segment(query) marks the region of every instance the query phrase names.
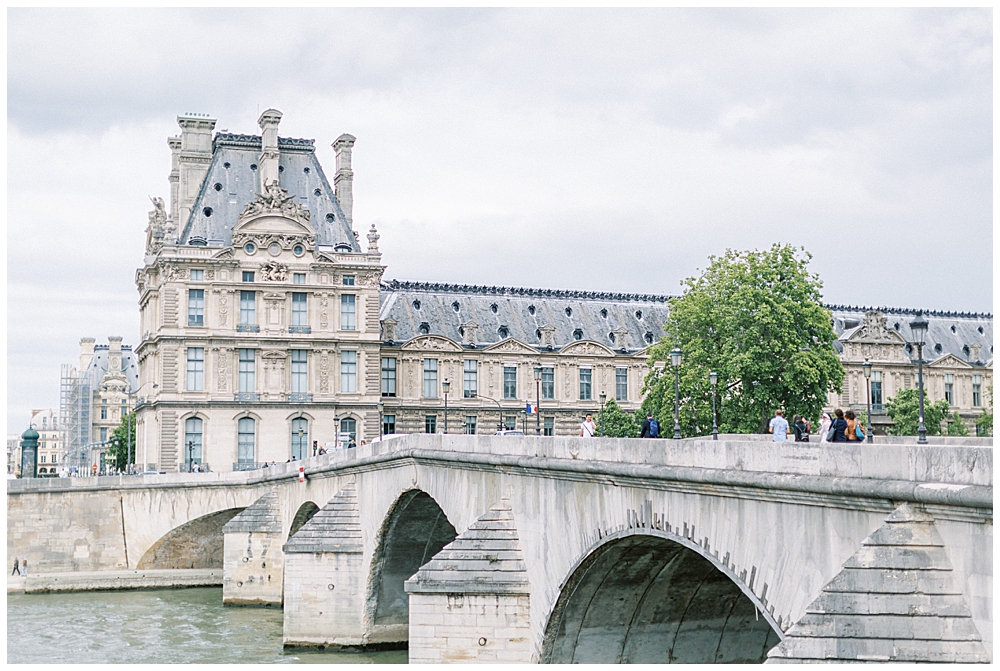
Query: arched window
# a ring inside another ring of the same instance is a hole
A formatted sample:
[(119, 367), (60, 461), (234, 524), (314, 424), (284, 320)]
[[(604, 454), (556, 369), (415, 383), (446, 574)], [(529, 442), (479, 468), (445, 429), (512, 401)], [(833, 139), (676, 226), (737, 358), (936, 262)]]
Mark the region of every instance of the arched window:
[(291, 455), (293, 459), (300, 460), (310, 456), (309, 445), (308, 420), (300, 417), (292, 420), (291, 425)]
[(249, 464), (254, 463), (255, 431), (255, 419), (248, 417), (243, 417), (238, 422), (238, 464)]
[(340, 421), (340, 439), (345, 442), (345, 448), (348, 441), (352, 440), (356, 440), (356, 420), (352, 418), (345, 418)]
[(191, 462), (199, 463), (203, 463), (202, 441), (203, 433), (203, 419), (196, 417), (190, 417), (185, 422), (184, 458), (186, 463), (189, 467)]

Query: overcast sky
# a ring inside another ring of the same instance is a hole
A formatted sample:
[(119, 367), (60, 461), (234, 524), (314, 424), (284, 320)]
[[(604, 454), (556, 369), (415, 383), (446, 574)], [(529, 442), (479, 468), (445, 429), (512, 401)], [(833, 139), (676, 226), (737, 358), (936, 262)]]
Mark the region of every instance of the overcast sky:
[(506, 285), (673, 294), (715, 254), (788, 242), (810, 250), (827, 302), (992, 312), (992, 17), (990, 9), (956, 10), (233, 10), (42, 10), (8, 10), (8, 432), (23, 431), (31, 408), (58, 407), (60, 363), (77, 361), (79, 338), (122, 335), (128, 345), (139, 343), (135, 269), (141, 264), (150, 195), (169, 198), (167, 136), (177, 134), (176, 114), (201, 111), (218, 119), (217, 130), (256, 134), (258, 113), (271, 106), (282, 111), (281, 136), (315, 138), (320, 160), (333, 177), (333, 140), (344, 131), (355, 135), (355, 229), (379, 228), (387, 278)]

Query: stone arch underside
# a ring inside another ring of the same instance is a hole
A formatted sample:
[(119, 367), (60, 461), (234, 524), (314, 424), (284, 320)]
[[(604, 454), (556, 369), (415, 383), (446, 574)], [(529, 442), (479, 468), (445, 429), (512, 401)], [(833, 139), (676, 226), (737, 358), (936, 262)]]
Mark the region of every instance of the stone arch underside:
[(601, 545), (576, 568), (563, 589), (547, 625), (541, 657), (545, 663), (762, 663), (770, 649), (780, 642), (780, 637), (736, 584), (705, 557), (678, 543), (657, 536), (630, 536)]
[(307, 522), (319, 511), (319, 507), (312, 501), (307, 501), (301, 505), (293, 517), (288, 536), (288, 540)]
[(240, 507), (216, 512), (195, 519), (172, 530), (162, 537), (142, 556), (137, 565), (136, 569), (194, 569), (223, 568), (223, 526), (246, 508)]
[(380, 541), (375, 551), (368, 592), (367, 614), (370, 622), (377, 627), (395, 626), (402, 627), (402, 640), (406, 640), (405, 631), (409, 621), (409, 597), (404, 588), (404, 583), (446, 545), (456, 538), (457, 532), (435, 500), (423, 491), (411, 490), (402, 494), (387, 514), (380, 533)]

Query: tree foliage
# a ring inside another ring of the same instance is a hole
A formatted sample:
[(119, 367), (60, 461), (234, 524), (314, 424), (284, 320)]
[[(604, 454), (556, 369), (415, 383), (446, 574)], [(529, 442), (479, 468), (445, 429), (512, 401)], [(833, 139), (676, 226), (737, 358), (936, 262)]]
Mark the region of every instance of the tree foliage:
[(127, 465), (135, 462), (136, 442), (136, 423), (135, 412), (127, 414), (113, 432), (108, 441), (107, 454), (113, 458), (115, 467), (120, 471), (126, 470)]
[(612, 437), (624, 437), (628, 438), (637, 437), (639, 433), (639, 427), (634, 416), (621, 408), (612, 397), (604, 407), (600, 420), (601, 435)]
[(988, 387), (989, 402), (989, 406), (976, 420), (977, 436), (993, 436), (993, 386)]
[(662, 374), (653, 369), (644, 382), (645, 399), (639, 413), (652, 412), (660, 422), (662, 435), (671, 435), (674, 424), (674, 375), (669, 352), (676, 345), (684, 352), (680, 371), (680, 420), (682, 436), (705, 435), (712, 429), (712, 400), (709, 371), (718, 372), (718, 422), (720, 432), (766, 432), (767, 422), (777, 408), (783, 408), (789, 417), (797, 413), (817, 422), (829, 390), (840, 391), (844, 372), (833, 343), (837, 337), (832, 328), (830, 311), (823, 306), (819, 276), (808, 273), (809, 252), (786, 245), (774, 244), (768, 251), (727, 251), (723, 257), (709, 257), (710, 265), (700, 276), (685, 279), (683, 295), (671, 301), (663, 340), (648, 350), (650, 367), (657, 361), (667, 362)]
[(949, 436), (969, 436), (969, 431), (967, 427), (957, 411), (952, 413), (950, 420), (947, 426), (947, 432)]
[[(917, 389), (905, 389), (898, 392), (894, 398), (887, 400), (885, 405), (887, 415), (893, 420), (893, 426), (889, 431), (891, 435), (904, 436), (912, 436), (917, 435), (919, 422), (919, 395)], [(944, 398), (935, 403), (929, 403), (925, 397), (924, 412), (924, 423), (928, 435), (940, 435), (942, 421), (948, 416), (949, 404)]]

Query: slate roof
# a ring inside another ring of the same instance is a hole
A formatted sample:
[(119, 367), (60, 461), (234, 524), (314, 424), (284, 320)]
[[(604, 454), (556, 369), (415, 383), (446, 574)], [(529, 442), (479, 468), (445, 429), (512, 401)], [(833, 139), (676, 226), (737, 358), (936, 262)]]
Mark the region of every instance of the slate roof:
[(362, 552), (363, 550), (358, 501), (355, 487), (353, 483), (347, 485), (324, 506), (290, 538), (283, 548), (285, 553), (348, 552)]
[(240, 532), (269, 532), (276, 533), (281, 532), (281, 515), (278, 497), (275, 492), (269, 492), (231, 519), (223, 528), (223, 533)]
[(509, 500), (501, 500), (453, 541), (447, 545), (405, 583), (406, 592), (482, 594), (530, 594), (530, 585)]
[[(261, 147), (261, 136), (217, 133), (213, 140), (213, 155), (208, 171), (193, 205), (188, 221), (181, 223), (178, 244), (186, 245), (199, 240), (211, 247), (231, 246), (232, 230), (240, 215), (259, 191), (257, 171), (250, 166), (258, 166)], [(317, 230), (316, 245), (332, 247), (339, 243), (348, 243), (355, 254), (362, 250), (345, 217), (315, 153), (314, 140), (279, 138), (279, 184), (310, 212), (310, 223)]]
[(768, 662), (840, 661), (899, 662), (988, 662), (989, 658), (971, 616), (971, 612), (954, 578), (954, 572), (932, 517), (905, 502), (886, 518), (886, 522), (863, 542), (862, 546), (845, 564), (841, 572), (825, 586), (821, 594), (806, 610), (806, 614), (786, 632), (784, 640), (769, 653)]
[[(108, 366), (109, 350), (108, 345), (95, 345), (93, 356), (85, 373), (90, 377), (92, 385), (98, 385), (102, 377), (107, 371)], [(128, 380), (130, 391), (135, 392), (139, 388), (137, 360), (129, 345), (123, 345), (121, 354), (123, 373)]]
[[(397, 322), (395, 344), (401, 344), (421, 334), (421, 326), (426, 325), (427, 332), (463, 342), (459, 326), (470, 321), (478, 323), (477, 347), (485, 347), (511, 337), (533, 346), (540, 346), (540, 327), (548, 324), (555, 328), (556, 351), (577, 340), (594, 340), (619, 352), (623, 344), (612, 341), (611, 332), (623, 326), (628, 330), (626, 352), (633, 355), (663, 337), (671, 296), (470, 285), (390, 280), (381, 285), (380, 320), (391, 318)], [(924, 310), (929, 325), (924, 360), (933, 361), (950, 353), (971, 364), (968, 345), (981, 344), (980, 365), (993, 360), (993, 321), (990, 313), (970, 313)], [(827, 305), (832, 312), (834, 331), (843, 339), (849, 338), (859, 326), (868, 310), (881, 310), (887, 319), (887, 327), (896, 329), (908, 341), (913, 340), (908, 323), (915, 318), (916, 310), (910, 309)], [(839, 340), (835, 346), (842, 351)]]

